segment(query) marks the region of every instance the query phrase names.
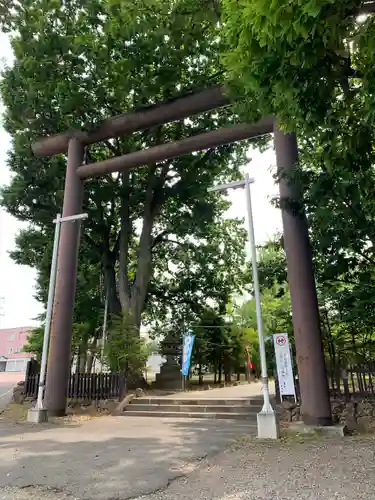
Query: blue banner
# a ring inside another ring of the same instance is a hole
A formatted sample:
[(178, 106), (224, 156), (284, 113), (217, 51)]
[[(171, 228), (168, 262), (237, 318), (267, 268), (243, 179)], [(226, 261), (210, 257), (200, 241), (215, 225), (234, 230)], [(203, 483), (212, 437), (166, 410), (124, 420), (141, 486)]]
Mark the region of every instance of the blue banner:
[(190, 365), (192, 353), (193, 346), (195, 338), (195, 335), (188, 334), (184, 336), (183, 343), (183, 348), (182, 369), (182, 375), (184, 376), (188, 376), (189, 374)]

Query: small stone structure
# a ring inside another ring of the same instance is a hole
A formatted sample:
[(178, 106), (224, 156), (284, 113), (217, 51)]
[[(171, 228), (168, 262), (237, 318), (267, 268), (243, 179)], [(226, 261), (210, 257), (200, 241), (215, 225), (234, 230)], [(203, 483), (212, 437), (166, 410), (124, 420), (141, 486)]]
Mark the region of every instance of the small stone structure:
[[(348, 401), (343, 397), (336, 397), (331, 399), (332, 412), (334, 424), (346, 425), (349, 430), (371, 432), (375, 431), (375, 398), (361, 398), (351, 399)], [(299, 405), (293, 402), (284, 401), (281, 406), (281, 420), (285, 422), (295, 422), (303, 420)]]
[(354, 400), (347, 402), (341, 399), (332, 399), (332, 410), (334, 421), (334, 423), (339, 423), (347, 425), (349, 429), (366, 431), (370, 432), (375, 431), (375, 399), (363, 398), (362, 399)]
[(300, 408), (298, 404), (293, 402), (287, 401), (283, 401), (281, 405), (279, 405), (280, 413), (280, 420), (286, 422), (293, 422), (302, 420), (300, 412)]
[(21, 404), (24, 402), (25, 398), (25, 383), (26, 382), (22, 381), (20, 383), (19, 381), (15, 387), (14, 386), (11, 402), (17, 404)]
[(182, 389), (182, 382), (181, 367), (178, 360), (182, 353), (181, 339), (169, 334), (161, 343), (161, 349), (162, 355), (166, 357), (166, 362), (160, 367), (160, 373), (156, 374), (154, 385), (155, 387), (160, 389), (177, 390)]

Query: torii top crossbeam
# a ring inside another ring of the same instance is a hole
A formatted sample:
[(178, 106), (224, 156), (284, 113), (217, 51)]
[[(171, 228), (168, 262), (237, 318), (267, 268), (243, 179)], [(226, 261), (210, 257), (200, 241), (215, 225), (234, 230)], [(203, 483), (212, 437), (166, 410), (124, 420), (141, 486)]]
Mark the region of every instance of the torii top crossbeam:
[[(74, 130), (44, 138), (34, 143), (32, 147), (35, 154), (39, 156), (50, 156), (67, 152), (70, 139), (75, 138), (85, 146), (115, 137), (132, 134), (131, 133), (189, 117), (199, 113), (219, 108), (231, 103), (225, 94), (222, 86), (216, 86), (210, 89), (178, 98), (163, 104), (159, 104), (133, 113), (127, 113), (108, 119), (91, 131)], [(156, 146), (148, 149), (131, 153), (99, 162), (80, 166), (77, 170), (78, 176), (82, 179), (89, 178), (170, 159), (189, 153), (262, 135), (273, 131), (274, 117), (268, 116), (253, 124), (240, 124), (197, 135), (186, 139)]]
[(216, 109), (229, 104), (230, 102), (223, 90), (223, 86), (221, 85), (203, 91), (174, 99), (165, 103), (159, 103), (142, 109), (133, 113), (125, 113), (106, 120), (90, 131), (71, 130), (43, 138), (34, 143), (32, 147), (34, 154), (38, 156), (45, 157), (67, 152), (69, 140), (74, 137), (80, 140), (84, 146), (112, 138), (130, 134), (137, 131), (174, 121), (183, 119), (199, 113)]

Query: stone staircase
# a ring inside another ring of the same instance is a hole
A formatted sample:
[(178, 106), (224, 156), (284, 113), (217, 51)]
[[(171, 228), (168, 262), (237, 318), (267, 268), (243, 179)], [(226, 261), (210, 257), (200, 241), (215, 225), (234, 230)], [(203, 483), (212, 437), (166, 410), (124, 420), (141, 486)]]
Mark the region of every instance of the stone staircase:
[(191, 418), (204, 419), (202, 418), (237, 420), (237, 419), (250, 421), (256, 424), (256, 414), (261, 411), (263, 399), (260, 395), (247, 398), (224, 399), (202, 398), (197, 399), (179, 398), (142, 397), (134, 399), (126, 407), (123, 414), (125, 416), (135, 417), (184, 418)]

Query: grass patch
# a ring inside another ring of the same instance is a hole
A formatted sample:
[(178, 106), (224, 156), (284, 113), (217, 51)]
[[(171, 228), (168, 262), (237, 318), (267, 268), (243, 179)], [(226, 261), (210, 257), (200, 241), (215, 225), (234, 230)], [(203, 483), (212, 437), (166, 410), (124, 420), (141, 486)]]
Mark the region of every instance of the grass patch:
[(15, 423), (24, 422), (27, 420), (27, 414), (30, 407), (29, 405), (25, 404), (10, 403), (6, 408), (0, 415), (0, 421), (5, 422)]

